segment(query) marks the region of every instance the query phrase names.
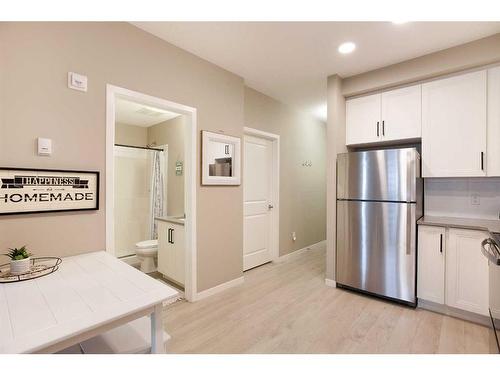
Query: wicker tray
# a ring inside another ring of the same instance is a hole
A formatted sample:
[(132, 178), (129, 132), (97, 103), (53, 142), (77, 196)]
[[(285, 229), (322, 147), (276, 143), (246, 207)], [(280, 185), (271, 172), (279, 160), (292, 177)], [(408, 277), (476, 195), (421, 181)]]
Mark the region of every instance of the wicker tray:
[(63, 259), (56, 257), (39, 257), (31, 259), (31, 267), (30, 271), (22, 274), (16, 275), (12, 275), (10, 272), (10, 263), (0, 265), (0, 283), (8, 283), (24, 281), (38, 278), (52, 273), (56, 271), (61, 263)]

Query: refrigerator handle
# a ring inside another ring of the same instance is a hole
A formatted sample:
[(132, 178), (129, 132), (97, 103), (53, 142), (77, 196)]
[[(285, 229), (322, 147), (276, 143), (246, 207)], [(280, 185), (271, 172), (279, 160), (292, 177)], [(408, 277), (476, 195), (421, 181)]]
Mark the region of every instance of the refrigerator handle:
[(406, 232), (406, 255), (410, 255), (411, 253), (412, 245), (413, 241), (412, 237), (413, 225), (411, 221), (412, 215), (412, 206), (411, 204), (407, 204), (407, 210), (406, 227), (407, 225)]
[(407, 183), (406, 188), (406, 192), (407, 200), (412, 201), (414, 201), (416, 198), (415, 192), (413, 190), (413, 184), (416, 178), (416, 169), (415, 171), (416, 165), (414, 155), (411, 151), (408, 151), (407, 155), (406, 156), (406, 166), (407, 170), (406, 183)]

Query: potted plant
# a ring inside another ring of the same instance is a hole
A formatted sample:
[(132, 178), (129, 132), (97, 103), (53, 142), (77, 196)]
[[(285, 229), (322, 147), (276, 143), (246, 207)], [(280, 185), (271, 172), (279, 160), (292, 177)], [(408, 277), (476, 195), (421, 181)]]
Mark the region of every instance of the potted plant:
[(16, 275), (22, 274), (28, 272), (30, 269), (30, 257), (32, 254), (28, 252), (26, 246), (19, 248), (9, 248), (9, 252), (5, 255), (11, 259), (10, 264), (10, 273)]

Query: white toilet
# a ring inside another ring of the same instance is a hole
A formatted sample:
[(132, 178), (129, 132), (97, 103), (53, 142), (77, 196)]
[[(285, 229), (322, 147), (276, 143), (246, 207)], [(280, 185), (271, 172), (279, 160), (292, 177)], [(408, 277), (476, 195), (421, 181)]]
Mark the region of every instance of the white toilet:
[(145, 273), (156, 272), (157, 268), (158, 240), (147, 240), (136, 243), (136, 254), (140, 261), (140, 270)]

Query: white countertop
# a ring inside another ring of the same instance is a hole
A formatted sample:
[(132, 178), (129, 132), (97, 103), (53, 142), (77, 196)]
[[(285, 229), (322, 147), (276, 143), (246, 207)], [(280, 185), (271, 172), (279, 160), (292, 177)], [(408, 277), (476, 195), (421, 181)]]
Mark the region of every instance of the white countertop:
[(0, 353), (23, 353), (36, 352), (65, 341), (89, 331), (97, 329), (127, 316), (155, 306), (179, 294), (176, 290), (158, 281), (105, 252), (95, 252), (64, 258), (58, 270), (51, 274), (37, 279), (0, 285)]
[(444, 217), (424, 215), (421, 219), (418, 220), (417, 224), (424, 225), (437, 226), (459, 228), (465, 229), (480, 230), (492, 232), (500, 233), (500, 220), (493, 220), (470, 218)]
[(155, 220), (163, 221), (181, 225), (184, 225), (185, 223), (185, 218), (176, 216), (165, 216), (163, 217), (155, 217)]

